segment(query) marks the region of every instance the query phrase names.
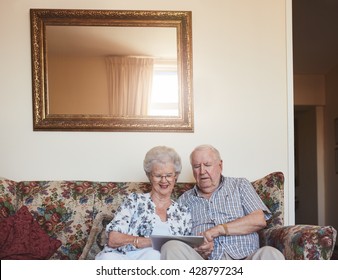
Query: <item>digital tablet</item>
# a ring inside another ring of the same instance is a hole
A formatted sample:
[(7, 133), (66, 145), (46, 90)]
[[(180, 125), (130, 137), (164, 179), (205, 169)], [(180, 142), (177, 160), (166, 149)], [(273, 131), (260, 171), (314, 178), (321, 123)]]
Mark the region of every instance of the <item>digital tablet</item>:
[(161, 248), (164, 243), (171, 240), (178, 240), (184, 242), (190, 246), (193, 247), (197, 247), (203, 243), (204, 241), (204, 237), (202, 236), (188, 236), (168, 235), (151, 235), (150, 238), (152, 242), (152, 245), (153, 249), (160, 251)]

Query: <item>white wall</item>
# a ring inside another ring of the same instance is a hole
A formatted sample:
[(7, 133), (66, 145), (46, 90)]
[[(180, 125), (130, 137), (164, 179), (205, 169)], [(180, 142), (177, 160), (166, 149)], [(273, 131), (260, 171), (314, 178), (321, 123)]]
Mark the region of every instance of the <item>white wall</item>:
[[(290, 198), (286, 203), (286, 209), (289, 202), (290, 216), (292, 222), (293, 186), (293, 143), (292, 126), (293, 118), (290, 114), (292, 106), (292, 66), (286, 64), (290, 61), (290, 45), (287, 41), (290, 37), (291, 0), (213, 0), (209, 1), (195, 0), (146, 0), (142, 1), (136, 0), (0, 0), (0, 36), (1, 40), (0, 59), (0, 134), (0, 175), (15, 180), (71, 179), (129, 181), (146, 180), (142, 167), (143, 158), (147, 150), (156, 145), (168, 145), (173, 147), (181, 154), (183, 161), (183, 171), (179, 181), (193, 181), (188, 159), (190, 151), (198, 144), (210, 143), (219, 148), (224, 160), (224, 174), (231, 176), (244, 176), (251, 180), (259, 178), (273, 171), (282, 171), (286, 176), (286, 193)], [(180, 10), (191, 10), (193, 17), (193, 72), (195, 133), (69, 132), (33, 132), (30, 32), (29, 8), (125, 9)]]

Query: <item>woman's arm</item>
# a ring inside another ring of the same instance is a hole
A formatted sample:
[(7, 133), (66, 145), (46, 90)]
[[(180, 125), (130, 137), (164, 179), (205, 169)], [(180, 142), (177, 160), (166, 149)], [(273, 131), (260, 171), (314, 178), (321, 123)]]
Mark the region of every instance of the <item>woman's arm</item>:
[(136, 248), (140, 248), (151, 247), (152, 245), (150, 238), (144, 237), (135, 236), (131, 235), (122, 233), (114, 231), (110, 231), (108, 235), (108, 246), (115, 249), (119, 247), (121, 247), (130, 244), (136, 247)]

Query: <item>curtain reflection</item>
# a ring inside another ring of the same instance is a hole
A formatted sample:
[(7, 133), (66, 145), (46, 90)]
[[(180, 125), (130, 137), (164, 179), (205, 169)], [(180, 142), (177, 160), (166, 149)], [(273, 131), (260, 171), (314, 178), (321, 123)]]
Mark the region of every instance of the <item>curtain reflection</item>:
[(108, 81), (109, 101), (109, 106), (110, 114), (114, 116), (146, 116), (148, 113), (148, 108), (151, 96), (153, 75), (154, 59), (147, 57), (132, 57), (111, 56), (106, 57), (106, 61)]

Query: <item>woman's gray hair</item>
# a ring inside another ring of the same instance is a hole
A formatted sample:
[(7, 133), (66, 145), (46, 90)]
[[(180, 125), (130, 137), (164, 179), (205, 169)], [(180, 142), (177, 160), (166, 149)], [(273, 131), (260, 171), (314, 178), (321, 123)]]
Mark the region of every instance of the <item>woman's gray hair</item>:
[(195, 151), (208, 150), (212, 151), (215, 156), (216, 161), (217, 160), (221, 160), (220, 152), (213, 146), (208, 144), (202, 144), (204, 145), (200, 145), (194, 148), (195, 149), (191, 152), (190, 157), (190, 163), (192, 162), (192, 158), (193, 154)]
[(170, 162), (173, 163), (175, 169), (175, 173), (176, 175), (180, 174), (182, 167), (181, 159), (177, 152), (172, 148), (165, 146), (156, 146), (148, 151), (145, 156), (143, 163), (144, 170), (148, 176), (151, 173), (153, 165), (158, 163), (163, 164)]

